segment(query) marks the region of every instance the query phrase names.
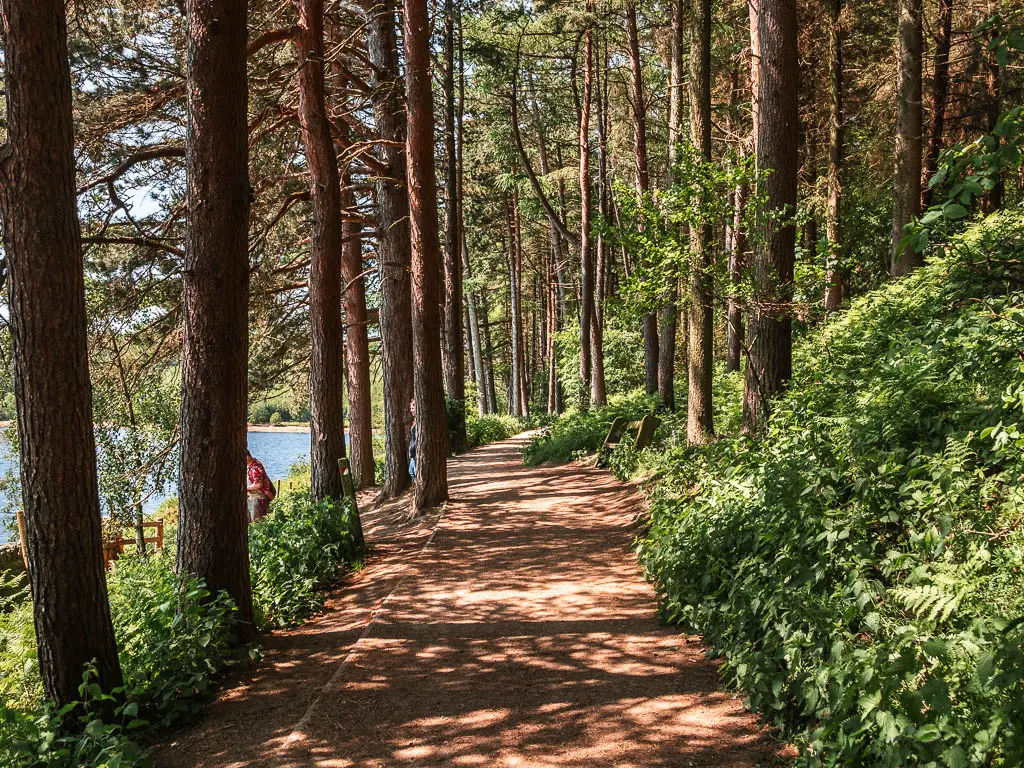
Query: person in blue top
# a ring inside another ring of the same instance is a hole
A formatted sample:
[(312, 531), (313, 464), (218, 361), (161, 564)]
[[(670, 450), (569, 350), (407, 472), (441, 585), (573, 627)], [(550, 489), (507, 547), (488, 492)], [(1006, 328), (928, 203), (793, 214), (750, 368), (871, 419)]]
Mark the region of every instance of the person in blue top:
[(412, 423), (410, 432), (409, 449), (409, 473), (414, 487), (416, 483), (416, 424), (415, 420), (416, 414), (415, 401), (410, 399), (409, 407), (412, 419)]

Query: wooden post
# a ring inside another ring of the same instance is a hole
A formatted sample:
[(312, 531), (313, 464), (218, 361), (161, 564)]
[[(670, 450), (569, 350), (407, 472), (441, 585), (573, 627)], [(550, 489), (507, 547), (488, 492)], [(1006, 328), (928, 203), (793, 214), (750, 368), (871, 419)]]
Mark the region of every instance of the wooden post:
[(25, 517), (22, 510), (17, 510), (16, 517), (19, 534), (19, 541), (20, 551), (25, 565), (26, 573), (28, 572), (29, 566), (27, 551), (27, 530)]
[(351, 504), (353, 513), (354, 535), (357, 546), (361, 548), (365, 546), (365, 540), (361, 524), (361, 520), (356, 497), (353, 478), (350, 467), (350, 463), (347, 457), (338, 458), (338, 464), (339, 470), (342, 480), (342, 486), (345, 501)]

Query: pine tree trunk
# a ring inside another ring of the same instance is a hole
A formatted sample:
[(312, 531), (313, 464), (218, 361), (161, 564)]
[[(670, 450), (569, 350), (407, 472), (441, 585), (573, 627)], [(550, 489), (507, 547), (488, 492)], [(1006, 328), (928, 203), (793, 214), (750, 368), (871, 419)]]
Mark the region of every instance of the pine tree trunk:
[(309, 295), (311, 342), (310, 364), (311, 460), (311, 492), (314, 500), (343, 497), (343, 486), (337, 459), (345, 456), (344, 413), (344, 370), (341, 310), (342, 250), (342, 222), (340, 177), (326, 106), (324, 71), (324, 17), (323, 0), (299, 0), (299, 26), (294, 41), (298, 60), (299, 120), (311, 180), (310, 193), (313, 209)]
[(245, 455), (246, 451), (249, 263), (248, 248), (249, 205), (246, 50), (247, 40), (247, 4), (242, 0), (186, 0), (188, 47), (186, 85), (189, 121), (186, 160), (188, 225), (185, 246), (179, 501), (178, 568), (203, 580), (212, 595), (224, 590), (236, 602), (243, 638), (254, 635), (249, 567)]
[(741, 283), (747, 245), (745, 220), (749, 188), (745, 185), (738, 185), (734, 195), (734, 217), (732, 227), (732, 235), (728, 258), (728, 270), (731, 290), (727, 305), (727, 370), (733, 372), (741, 370), (745, 332), (741, 303), (738, 294)]
[(759, 82), (759, 119), (757, 149), (759, 167), (769, 172), (762, 182), (766, 209), (755, 251), (753, 316), (750, 326), (751, 346), (746, 375), (743, 416), (745, 430), (755, 433), (767, 416), (770, 399), (782, 391), (792, 372), (791, 304), (792, 298), (795, 250), (795, 228), (793, 221), (796, 212), (798, 160), (798, 100), (797, 17), (795, 0), (759, 0), (758, 35), (764, 62), (771, 62), (771, 66), (761, 66)]
[[(592, 369), (590, 402), (595, 407), (604, 407), (607, 403), (604, 363), (603, 336), (605, 311), (610, 263), (607, 239), (599, 229), (596, 240), (595, 282), (595, 303), (591, 326), (591, 343)], [(607, 70), (607, 56), (600, 53), (602, 39), (599, 35), (593, 64), (595, 83), (594, 100), (598, 138), (597, 184), (599, 192), (598, 203), (600, 214), (607, 221), (610, 217), (608, 209), (609, 187), (608, 183), (607, 112), (607, 78), (602, 78), (602, 72)], [(598, 66), (597, 56), (601, 55), (601, 65)]]
[[(682, 140), (683, 110), (683, 93), (685, 78), (683, 65), (685, 0), (672, 0), (672, 21), (669, 70), (670, 79), (668, 141), (669, 147), (669, 165), (668, 178), (671, 184), (675, 176), (674, 168), (677, 157), (677, 143)], [(675, 410), (674, 386), (678, 308), (678, 286), (673, 278), (662, 300), (660, 323), (658, 380), (659, 398), (663, 406), (669, 410)]]
[(382, 143), (378, 156), (388, 169), (388, 174), (377, 179), (377, 212), (379, 231), (378, 253), (382, 304), (380, 312), (385, 421), (385, 497), (394, 499), (409, 487), (408, 458), (410, 418), (409, 404), (413, 396), (413, 367), (410, 265), (409, 202), (406, 185), (405, 136), (405, 112), (399, 74), (395, 10), (393, 0), (361, 0), (367, 12), (366, 39), (368, 55), (373, 67), (370, 74), (371, 96), (375, 120)]
[(590, 136), (590, 113), (593, 78), (593, 33), (589, 27), (584, 34), (584, 83), (578, 130), (579, 160), (579, 186), (581, 198), (581, 228), (580, 247), (581, 281), (580, 344), (581, 407), (586, 410), (590, 404), (593, 370), (592, 328), (594, 309), (594, 269), (591, 236)]
[(844, 160), (844, 71), (842, 15), (845, 0), (826, 0), (828, 13), (830, 105), (829, 122), (829, 147), (828, 194), (826, 220), (827, 239), (825, 311), (832, 312), (839, 308), (843, 299), (842, 277), (839, 265), (842, 244), (841, 231), (842, 171)]
[(409, 197), (412, 267), (414, 386), (417, 409), (416, 478), (415, 506), (418, 511), (438, 506), (448, 498), (447, 459), (449, 448), (440, 350), (442, 288), (440, 281), (443, 263), (438, 233), (437, 193), (434, 172), (434, 121), (432, 87), (430, 73), (430, 31), (426, 0), (405, 0), (404, 31), (407, 116), (407, 174)]
[(929, 133), (929, 142), (924, 163), (921, 210), (931, 207), (933, 195), (928, 184), (938, 169), (938, 160), (944, 144), (945, 121), (949, 90), (950, 64), (950, 51), (952, 34), (953, 0), (938, 0), (938, 13), (933, 72)]
[[(1002, 69), (994, 51), (988, 51), (986, 66), (987, 71), (985, 109), (986, 127), (988, 134), (993, 134), (997, 128), (1002, 112)], [(988, 215), (1002, 208), (1005, 186), (1001, 172), (997, 171), (995, 185), (984, 193), (982, 200), (982, 211)], [(993, 0), (987, 0), (987, 15), (991, 19), (997, 11), (997, 3)], [(989, 33), (990, 42), (994, 43), (1001, 30), (994, 26)], [(1001, 137), (996, 140), (1002, 142)]]
[(481, 323), (483, 338), (483, 362), (485, 377), (485, 388), (489, 414), (496, 414), (498, 410), (493, 359), (493, 346), (491, 334), (489, 305), (486, 292), (479, 295), (481, 315)]
[(462, 12), (458, 6), (459, 0), (445, 0), (444, 17), (444, 52), (445, 66), (443, 75), (445, 132), (446, 184), (444, 275), (445, 275), (444, 296), (445, 315), (442, 338), (445, 388), (448, 396), (462, 412), (454, 430), (452, 450), (460, 454), (467, 449), (465, 414), (465, 364), (462, 323), (463, 279), (461, 253), (462, 212), (459, 185), (456, 132), (455, 45), (455, 17)]
[[(478, 415), (483, 416), (488, 413), (488, 404), (486, 388), (480, 329), (476, 298), (475, 293), (469, 293), (466, 297), (469, 320), (469, 327), (473, 366), (477, 387), (477, 401)], [(470, 277), (470, 267), (467, 251), (463, 245), (464, 273), (467, 279)]]
[[(650, 184), (646, 138), (646, 106), (635, 2), (628, 2), (626, 6), (626, 22), (631, 71), (631, 101), (633, 120), (634, 149), (637, 194), (642, 205), (650, 190)], [(642, 330), (644, 339), (645, 389), (648, 394), (656, 394), (658, 390), (658, 351), (659, 347), (657, 317), (656, 312), (648, 312), (643, 319)]]
[[(758, 133), (760, 122), (760, 86), (762, 63), (761, 59), (762, 54), (758, 23), (761, 0), (748, 0), (748, 16), (750, 27), (750, 38), (751, 63), (750, 77), (752, 130), (751, 145), (755, 155), (758, 144)], [(754, 157), (757, 163), (758, 158)]]
[(923, 40), (921, 0), (899, 0), (899, 60), (897, 104), (898, 108), (894, 184), (894, 200), (892, 242), (892, 275), (897, 278), (923, 265), (923, 256), (910, 247), (899, 249), (904, 236), (904, 228), (920, 211), (922, 167), (922, 68)]
[(347, 178), (341, 194), (345, 212), (341, 266), (344, 285), (346, 383), (348, 393), (351, 465), (354, 481), (360, 488), (372, 487), (375, 483), (375, 463), (373, 451), (370, 357), (369, 350), (365, 279), (362, 275), (363, 265), (361, 225), (354, 215), (355, 201)]
[(506, 197), (505, 206), (507, 233), (508, 231), (507, 267), (509, 286), (509, 334), (510, 348), (509, 353), (510, 367), (509, 414), (517, 418), (522, 416), (520, 395), (521, 389), (521, 379), (523, 375), (521, 354), (522, 346), (522, 337), (520, 303), (520, 278), (517, 265), (521, 262), (516, 221), (516, 199), (513, 192), (512, 198)]
[[(690, 302), (688, 316), (688, 361), (689, 383), (687, 403), (687, 443), (692, 446), (704, 445), (714, 436), (712, 390), (713, 361), (712, 264), (713, 227), (707, 225), (690, 227), (690, 267), (689, 282)], [(693, 32), (690, 51), (690, 86), (691, 138), (703, 161), (710, 164), (712, 157), (711, 94), (711, 0), (692, 0)]]
[(13, 371), (17, 407), (22, 496), (27, 529), (26, 542), (40, 676), (47, 696), (60, 706), (77, 699), (85, 664), (95, 661), (99, 683), (106, 691), (122, 683), (109, 607), (102, 557), (102, 540), (88, 358), (83, 260), (76, 203), (73, 115), (64, 2), (57, 0), (3, 0), (0, 4), (6, 24), (5, 41), (7, 144), (0, 147), (0, 209), (3, 213)]

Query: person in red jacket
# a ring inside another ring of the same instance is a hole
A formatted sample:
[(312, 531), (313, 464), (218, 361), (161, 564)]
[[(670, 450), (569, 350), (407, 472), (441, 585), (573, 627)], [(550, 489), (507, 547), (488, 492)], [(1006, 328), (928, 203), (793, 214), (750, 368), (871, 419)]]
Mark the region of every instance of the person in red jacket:
[(253, 522), (260, 519), (268, 514), (271, 501), (275, 498), (276, 492), (273, 484), (270, 480), (263, 465), (247, 450), (247, 484), (249, 521)]

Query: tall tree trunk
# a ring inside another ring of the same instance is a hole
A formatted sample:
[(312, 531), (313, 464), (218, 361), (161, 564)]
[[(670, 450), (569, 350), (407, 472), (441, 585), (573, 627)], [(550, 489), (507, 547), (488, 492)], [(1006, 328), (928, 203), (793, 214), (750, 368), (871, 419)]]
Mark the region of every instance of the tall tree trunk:
[(748, 15), (750, 27), (751, 67), (750, 73), (751, 93), (752, 141), (751, 145), (755, 153), (755, 161), (759, 160), (756, 156), (756, 149), (758, 145), (758, 133), (760, 122), (760, 85), (762, 64), (761, 45), (758, 22), (761, 0), (748, 0)]
[[(607, 244), (603, 232), (599, 230), (596, 241), (595, 282), (595, 304), (591, 325), (591, 343), (592, 369), (590, 401), (593, 406), (602, 407), (607, 404), (603, 344), (604, 315), (607, 296), (609, 262)], [(596, 112), (596, 125), (598, 136), (598, 157), (597, 182), (599, 191), (598, 204), (601, 215), (606, 222), (610, 217), (608, 210), (607, 132), (607, 78), (602, 79), (601, 73), (607, 69), (607, 57), (602, 54), (601, 67), (596, 62), (601, 50), (601, 37), (597, 43), (593, 64), (596, 89), (594, 93)]]
[(342, 200), (345, 211), (344, 237), (341, 268), (344, 285), (346, 383), (348, 392), (351, 465), (354, 480), (358, 486), (365, 488), (375, 485), (375, 463), (373, 451), (370, 357), (368, 335), (368, 323), (362, 250), (361, 229), (349, 180), (345, 179), (342, 195)]
[(510, 391), (509, 400), (509, 414), (517, 418), (523, 416), (521, 409), (521, 380), (523, 376), (522, 351), (522, 336), (520, 302), (521, 283), (518, 266), (521, 262), (520, 249), (516, 220), (516, 199), (514, 191), (511, 197), (506, 196), (505, 204), (506, 224), (508, 234), (507, 265), (509, 288)]
[(440, 348), (442, 287), (439, 279), (442, 273), (442, 258), (437, 226), (437, 193), (434, 172), (434, 120), (430, 65), (430, 31), (426, 0), (405, 0), (404, 31), (407, 115), (407, 175), (409, 195), (413, 288), (413, 333), (415, 401), (417, 406), (416, 479), (415, 507), (419, 511), (437, 506), (448, 498), (447, 459), (449, 450)]
[(922, 166), (922, 66), (923, 40), (921, 0), (899, 0), (899, 60), (897, 105), (898, 109), (894, 181), (894, 200), (892, 242), (892, 273), (894, 277), (902, 276), (923, 264), (923, 256), (910, 247), (900, 249), (905, 227), (920, 211)]
[[(725, 229), (729, 291), (726, 302), (726, 367), (729, 372), (740, 371), (744, 331), (740, 294), (746, 239), (745, 219), (748, 190), (746, 184), (738, 184), (730, 194), (729, 200), (733, 214), (731, 222), (727, 222)], [(727, 129), (730, 134), (738, 135), (738, 118), (740, 95), (740, 70), (738, 60), (730, 75), (730, 93)], [(740, 153), (745, 154), (745, 142), (740, 141)]]
[(493, 346), (490, 327), (490, 312), (486, 293), (482, 293), (480, 297), (482, 316), (483, 344), (484, 352), (483, 359), (485, 378), (485, 387), (488, 406), (488, 413), (496, 414), (498, 410), (493, 359)]
[(249, 204), (246, 53), (247, 37), (247, 4), (242, 0), (187, 0), (186, 7), (188, 34), (187, 100), (189, 120), (186, 156), (188, 222), (185, 252), (179, 502), (178, 568), (203, 580), (211, 593), (226, 592), (235, 600), (244, 637), (254, 635), (249, 567), (245, 469), (248, 355), (248, 234)]
[(938, 0), (938, 9), (937, 30), (935, 38), (934, 71), (933, 70), (928, 150), (925, 157), (921, 209), (926, 209), (932, 204), (933, 190), (927, 185), (938, 169), (939, 156), (943, 148), (946, 112), (948, 100), (953, 12), (953, 0)]
[(343, 487), (337, 459), (345, 456), (343, 335), (341, 318), (342, 236), (341, 192), (338, 165), (326, 109), (324, 59), (324, 17), (323, 0), (299, 0), (299, 25), (294, 40), (298, 60), (299, 122), (311, 179), (310, 192), (313, 208), (309, 294), (311, 345), (309, 378), (311, 422), (311, 492), (314, 500), (342, 497)]
[(839, 265), (842, 243), (840, 226), (841, 222), (842, 170), (844, 159), (844, 69), (842, 15), (845, 0), (826, 0), (828, 15), (830, 103), (829, 130), (828, 195), (826, 221), (828, 248), (826, 259), (826, 277), (825, 310), (829, 312), (837, 310), (842, 303), (843, 293), (842, 277)]
[[(714, 436), (712, 390), (713, 363), (712, 258), (713, 226), (690, 226), (690, 262), (689, 281), (690, 303), (688, 317), (688, 361), (689, 383), (687, 405), (687, 443), (692, 446), (704, 445)], [(693, 32), (690, 51), (690, 81), (691, 138), (703, 161), (710, 164), (712, 157), (711, 95), (711, 0), (692, 0)]]
[[(674, 168), (677, 157), (677, 144), (682, 138), (684, 71), (683, 59), (685, 0), (673, 0), (671, 26), (668, 143), (669, 147), (669, 171), (668, 176), (670, 183), (674, 181)], [(659, 398), (663, 406), (671, 411), (675, 409), (674, 384), (678, 306), (678, 286), (674, 277), (662, 299), (660, 326), (658, 378)]]
[[(641, 206), (650, 189), (646, 137), (646, 108), (637, 22), (636, 7), (634, 2), (627, 2), (626, 7), (626, 22), (631, 71), (631, 93), (637, 192)], [(645, 378), (645, 389), (648, 394), (656, 394), (658, 390), (658, 351), (659, 347), (657, 317), (656, 312), (649, 312), (644, 316), (642, 328), (644, 341)]]
[[(592, 327), (594, 310), (594, 270), (591, 235), (590, 136), (590, 113), (593, 79), (593, 34), (589, 26), (584, 33), (584, 83), (578, 130), (579, 160), (579, 184), (581, 199), (581, 226), (580, 247), (581, 281), (580, 344), (581, 405), (585, 409), (589, 408), (593, 373)], [(589, 1), (586, 9), (592, 10)]]
[(400, 83), (394, 0), (361, 0), (367, 13), (366, 41), (369, 58), (372, 65), (370, 80), (374, 117), (382, 143), (379, 150), (379, 158), (388, 168), (388, 174), (377, 179), (377, 196), (379, 235), (378, 253), (382, 304), (380, 313), (385, 422), (385, 497), (395, 498), (409, 486), (408, 460), (410, 416), (409, 404), (413, 396), (413, 368), (410, 266), (409, 202), (406, 184), (405, 141), (405, 111)]
[(461, 414), (456, 420), (452, 450), (462, 453), (467, 447), (465, 412), (465, 365), (462, 322), (463, 280), (461, 250), (462, 211), (459, 190), (459, 175), (456, 134), (455, 41), (456, 15), (461, 15), (460, 0), (445, 0), (444, 15), (444, 53), (445, 65), (443, 74), (446, 170), (445, 185), (446, 193), (444, 271), (445, 278), (444, 295), (443, 357), (445, 389), (450, 400), (454, 401)]
[(747, 244), (747, 237), (745, 219), (749, 190), (746, 184), (737, 186), (734, 196), (734, 216), (732, 228), (732, 235), (728, 258), (728, 269), (731, 291), (727, 305), (727, 371), (741, 371), (741, 362), (745, 337), (745, 331), (741, 303), (738, 294), (741, 282)]
[[(995, 131), (1002, 113), (1002, 69), (994, 51), (989, 51), (987, 58), (986, 97), (985, 102), (986, 130), (992, 135)], [(982, 210), (986, 213), (994, 212), (1002, 207), (1005, 187), (1001, 172), (997, 171), (995, 185), (982, 196)], [(988, 0), (987, 7), (987, 13), (990, 18), (997, 12), (997, 3), (993, 0)], [(993, 27), (990, 32), (990, 40), (994, 42), (995, 38), (1002, 32), (999, 28)], [(1001, 138), (997, 137), (997, 141), (1001, 143)]]
[(513, 213), (515, 241), (516, 246), (514, 251), (516, 284), (515, 324), (518, 329), (516, 354), (518, 360), (519, 378), (516, 392), (519, 402), (519, 414), (525, 418), (529, 413), (530, 370), (528, 356), (527, 344), (524, 327), (522, 294), (523, 274), (523, 252), (521, 218), (518, 192), (513, 189)]
[[(473, 366), (477, 387), (477, 403), (478, 415), (483, 416), (488, 413), (488, 404), (485, 378), (480, 329), (476, 297), (476, 293), (469, 293), (466, 297), (467, 308), (469, 316), (469, 327)], [(470, 265), (467, 251), (464, 244), (463, 249), (464, 273), (466, 278), (470, 278)]]
[(798, 98), (797, 17), (795, 0), (759, 0), (758, 35), (763, 56), (758, 91), (760, 112), (757, 147), (760, 167), (769, 172), (762, 182), (766, 209), (755, 254), (754, 273), (754, 309), (750, 327), (751, 347), (746, 373), (743, 414), (745, 429), (754, 433), (767, 417), (770, 398), (781, 392), (792, 373), (791, 305), (794, 273), (795, 228), (793, 221), (796, 212), (798, 163)]
[[(469, 293), (464, 296), (467, 307), (468, 325), (472, 365), (477, 391), (477, 407), (479, 416), (488, 414), (488, 401), (486, 387), (476, 293)], [(458, 198), (461, 214), (463, 210), (464, 192), (464, 112), (466, 99), (465, 94), (466, 85), (462, 14), (461, 9), (458, 18), (458, 29), (459, 93), (457, 123), (457, 134)], [(460, 246), (464, 280), (471, 277), (469, 252), (463, 214), (460, 215), (459, 226)]]
[(8, 144), (0, 146), (0, 202), (4, 223), (14, 380), (17, 406), (22, 501), (26, 518), (28, 565), (40, 673), (46, 695), (61, 706), (77, 699), (84, 666), (95, 661), (100, 684), (106, 691), (122, 683), (108, 601), (102, 556), (102, 540), (88, 360), (83, 261), (76, 198), (73, 120), (65, 9), (61, 0), (3, 0)]

